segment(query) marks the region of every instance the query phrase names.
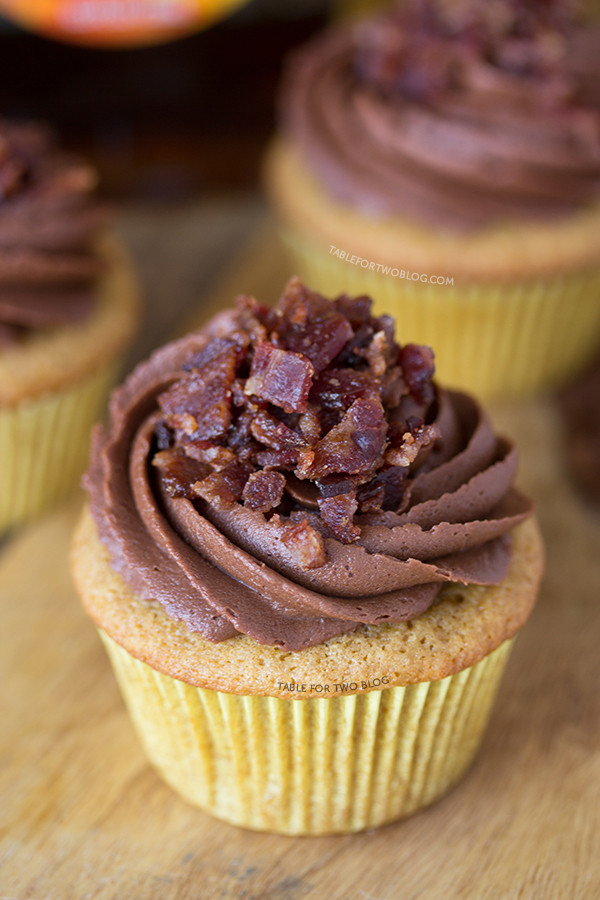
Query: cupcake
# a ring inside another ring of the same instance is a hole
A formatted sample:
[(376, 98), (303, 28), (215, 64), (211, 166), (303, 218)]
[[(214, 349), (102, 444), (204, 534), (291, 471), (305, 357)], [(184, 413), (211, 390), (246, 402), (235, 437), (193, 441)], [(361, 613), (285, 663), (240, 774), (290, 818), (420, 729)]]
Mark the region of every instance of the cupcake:
[(113, 393), (108, 426), (96, 428), (85, 485), (90, 497), (72, 542), (72, 572), (85, 609), (98, 627), (147, 755), (162, 777), (188, 801), (231, 823), (253, 829), (300, 835), (354, 832), (405, 817), (437, 799), (461, 778), (477, 750), (512, 642), (534, 605), (542, 564), (542, 544), (529, 501), (512, 486), (517, 464), (516, 448), (496, 433), (475, 399), (465, 394), (442, 390), (433, 383), (433, 353), (426, 347), (396, 344), (392, 319), (372, 316), (370, 299), (343, 295), (330, 302), (293, 279), (273, 310), (244, 295), (202, 329), (159, 350)]
[(445, 383), (475, 391), (482, 396), (522, 396), (558, 385), (582, 368), (599, 345), (600, 325), (600, 26), (583, 25), (565, 12), (568, 4), (499, 0), (475, 2), (411, 0), (356, 23), (333, 26), (291, 58), (282, 86), (280, 135), (273, 144), (266, 163), (267, 188), (297, 271), (318, 290), (372, 294), (379, 307), (399, 318), (405, 339), (435, 346), (438, 375)]
[(107, 231), (107, 212), (91, 196), (97, 177), (91, 168), (60, 150), (51, 131), (39, 123), (0, 122), (0, 533), (39, 513), (63, 496), (77, 481), (86, 464), (91, 426), (98, 419), (116, 375), (119, 356), (132, 335), (138, 317), (136, 284), (124, 252)]

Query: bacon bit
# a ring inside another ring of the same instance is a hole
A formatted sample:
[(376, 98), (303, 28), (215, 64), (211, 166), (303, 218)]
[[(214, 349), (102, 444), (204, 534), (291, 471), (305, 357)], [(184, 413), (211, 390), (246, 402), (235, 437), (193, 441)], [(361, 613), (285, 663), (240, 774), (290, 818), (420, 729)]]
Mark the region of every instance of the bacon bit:
[(172, 497), (186, 497), (191, 500), (195, 495), (192, 486), (194, 482), (205, 477), (211, 472), (211, 467), (189, 458), (180, 447), (158, 451), (152, 459), (152, 465), (159, 469), (162, 484)]
[(200, 497), (209, 503), (219, 506), (229, 504), (240, 500), (250, 472), (249, 466), (236, 460), (220, 471), (213, 472), (201, 480), (195, 482), (192, 487), (194, 497)]
[(270, 414), (265, 412), (258, 412), (251, 424), (250, 431), (257, 441), (268, 447), (278, 450), (287, 450), (300, 448), (306, 446), (303, 437)]
[(355, 491), (357, 484), (357, 477), (347, 477), (343, 476), (328, 476), (317, 481), (317, 483), (321, 497), (328, 498), (338, 495)]
[(241, 328), (248, 334), (252, 343), (257, 343), (266, 339), (267, 335), (267, 328), (264, 323), (265, 314), (268, 312), (268, 308), (258, 303), (255, 298), (247, 295), (238, 295), (235, 299), (235, 305), (240, 321)]
[(284, 409), (288, 413), (305, 411), (314, 373), (314, 368), (311, 362), (300, 354), (279, 349), (269, 342), (261, 342), (256, 347), (249, 377), (245, 387), (245, 394), (249, 396), (254, 395)]
[(380, 401), (369, 398), (360, 398), (353, 403), (339, 424), (330, 430), (316, 446), (314, 459), (309, 468), (298, 468), (295, 473), (300, 478), (322, 478), (327, 475), (343, 473), (348, 474), (366, 474), (374, 466), (384, 447), (387, 429), (384, 411)]
[(411, 466), (424, 450), (430, 450), (435, 442), (439, 437), (439, 431), (435, 425), (420, 425), (413, 432), (409, 431), (405, 432), (402, 436), (402, 443), (397, 447), (393, 447), (387, 450), (385, 454), (385, 462), (393, 466), (407, 467)]
[(305, 413), (300, 416), (298, 422), (298, 426), (302, 435), (307, 443), (313, 447), (321, 437), (321, 425), (317, 409), (309, 404)]
[(362, 325), (367, 323), (371, 317), (372, 299), (365, 295), (355, 297), (351, 297), (347, 294), (341, 294), (333, 301), (336, 308), (344, 317), (348, 319), (353, 329), (357, 329)]
[[(183, 432), (194, 439), (206, 440), (224, 435), (228, 428), (231, 420), (231, 387), (235, 376), (238, 351), (231, 343), (199, 370), (194, 367), (191, 374), (177, 382), (167, 391), (158, 396), (158, 403), (165, 416), (167, 425)], [(181, 420), (176, 417), (185, 416), (183, 426)], [(193, 428), (192, 418), (196, 422)]]
[(184, 444), (183, 448), (186, 455), (200, 462), (207, 463), (218, 471), (233, 462), (235, 458), (235, 454), (232, 449), (205, 441), (191, 441)]
[(281, 528), (280, 539), (293, 556), (294, 560), (301, 568), (306, 569), (318, 568), (325, 564), (327, 558), (323, 538), (315, 528), (309, 524), (305, 518), (301, 522), (288, 523)]
[(167, 417), (168, 424), (170, 428), (177, 432), (180, 439), (184, 437), (190, 438), (197, 434), (198, 426), (197, 420), (191, 415), (187, 413), (175, 413)]
[(372, 374), (377, 378), (381, 378), (385, 373), (388, 365), (387, 354), (388, 349), (386, 333), (382, 331), (375, 333), (369, 344), (360, 354), (368, 361)]
[(207, 366), (215, 364), (222, 366), (224, 360), (229, 362), (232, 352), (235, 356), (235, 369), (240, 364), (250, 343), (250, 337), (239, 330), (226, 337), (216, 337), (209, 341), (201, 350), (196, 352), (183, 366), (184, 371), (194, 371), (199, 373)]
[(258, 465), (262, 467), (293, 468), (298, 464), (300, 457), (300, 449), (289, 449), (287, 450), (269, 450), (259, 451), (255, 454), (255, 458)]
[(375, 512), (380, 510), (383, 506), (385, 495), (385, 485), (376, 478), (357, 488), (357, 499), (359, 507), (361, 513)]
[(428, 405), (434, 401), (434, 390), (431, 382), (435, 369), (433, 351), (428, 347), (412, 344), (407, 344), (399, 352), (399, 362), (402, 368), (404, 379), (412, 396), (418, 403)]
[(252, 458), (260, 446), (253, 438), (250, 429), (255, 413), (255, 409), (251, 408), (247, 408), (238, 416), (230, 427), (227, 437), (227, 443), (229, 447), (239, 458), (244, 460)]
[(283, 293), (279, 299), (276, 310), (278, 321), (275, 329), (281, 334), (286, 335), (289, 328), (303, 328), (313, 321), (336, 314), (332, 304), (321, 295), (305, 286), (297, 275), (288, 281)]
[(408, 493), (408, 469), (404, 467), (389, 466), (383, 468), (376, 476), (378, 482), (384, 485), (384, 499), (382, 507), (385, 510), (399, 511), (403, 506), (406, 501)]
[(270, 470), (254, 472), (250, 475), (243, 491), (242, 498), (245, 506), (253, 510), (266, 512), (277, 507), (281, 501), (285, 487), (286, 479), (280, 472)]
[(309, 321), (302, 330), (297, 329), (288, 331), (285, 335), (286, 344), (289, 349), (302, 354), (312, 361), (316, 373), (325, 369), (343, 349), (347, 342), (353, 338), (354, 333), (348, 320), (338, 314), (329, 315), (325, 318)]
[(234, 406), (243, 408), (247, 403), (247, 398), (244, 392), (244, 387), (245, 383), (243, 379), (239, 378), (235, 378), (232, 384), (231, 389), (232, 402)]
[(367, 396), (379, 397), (379, 385), (368, 372), (349, 369), (330, 369), (319, 376), (315, 381), (310, 396), (310, 401), (317, 407), (345, 411), (359, 398)]
[(360, 528), (353, 524), (353, 517), (358, 507), (355, 490), (328, 497), (319, 497), (318, 504), (322, 519), (336, 537), (341, 541), (348, 544), (357, 540), (360, 535)]

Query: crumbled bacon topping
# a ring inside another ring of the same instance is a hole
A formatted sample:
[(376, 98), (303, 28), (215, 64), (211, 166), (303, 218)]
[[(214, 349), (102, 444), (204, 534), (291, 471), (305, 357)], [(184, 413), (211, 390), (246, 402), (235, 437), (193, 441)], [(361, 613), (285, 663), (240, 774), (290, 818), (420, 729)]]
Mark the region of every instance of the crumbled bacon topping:
[(283, 474), (275, 470), (260, 470), (250, 474), (244, 488), (242, 496), (245, 505), (251, 509), (266, 512), (279, 506), (282, 499), (286, 481)]
[(290, 522), (283, 526), (281, 533), (281, 540), (287, 547), (300, 565), (305, 569), (318, 568), (325, 564), (327, 559), (323, 539), (319, 532), (305, 520), (297, 522)]
[(287, 413), (304, 411), (312, 383), (314, 368), (309, 359), (299, 353), (279, 349), (270, 342), (261, 342), (255, 348), (250, 375), (246, 382), (245, 393), (250, 396), (255, 395), (261, 400), (271, 402), (284, 409)]
[[(272, 310), (245, 296), (236, 300), (235, 330), (225, 337), (214, 337), (186, 363), (181, 377), (158, 400), (162, 416), (155, 427), (156, 451), (153, 460), (164, 488), (173, 495), (216, 506), (242, 502), (248, 508), (268, 515), (281, 540), (300, 566), (307, 568), (323, 565), (326, 559), (324, 538), (331, 536), (348, 544), (360, 538), (360, 514), (400, 509), (406, 499), (411, 473), (424, 464), (439, 435), (434, 425), (433, 353), (427, 348), (411, 344), (401, 347), (395, 342), (392, 319), (372, 316), (370, 298), (341, 296), (330, 302), (293, 278)], [(307, 507), (299, 485), (306, 484)]]

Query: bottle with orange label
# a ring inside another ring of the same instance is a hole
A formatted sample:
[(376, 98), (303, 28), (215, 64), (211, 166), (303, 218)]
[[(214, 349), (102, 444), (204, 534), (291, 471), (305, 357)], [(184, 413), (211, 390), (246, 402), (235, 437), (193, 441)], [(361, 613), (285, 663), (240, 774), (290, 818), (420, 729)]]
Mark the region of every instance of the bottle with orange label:
[(123, 47), (164, 42), (206, 27), (244, 4), (248, 0), (0, 0), (0, 13), (26, 28), (55, 39), (85, 45), (105, 47)]

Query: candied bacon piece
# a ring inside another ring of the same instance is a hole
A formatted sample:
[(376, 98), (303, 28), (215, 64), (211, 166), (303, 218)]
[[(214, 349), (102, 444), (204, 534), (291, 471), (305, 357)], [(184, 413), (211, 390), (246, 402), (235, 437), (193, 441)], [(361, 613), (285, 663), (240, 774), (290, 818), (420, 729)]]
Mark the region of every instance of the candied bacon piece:
[(375, 377), (380, 378), (385, 374), (388, 363), (387, 359), (388, 347), (386, 334), (382, 331), (378, 331), (373, 336), (367, 347), (361, 351), (361, 355), (365, 358), (369, 365), (371, 372)]
[(198, 424), (195, 418), (191, 415), (187, 413), (174, 413), (168, 416), (168, 421), (169, 425), (176, 434), (176, 439), (181, 442), (186, 439), (192, 439), (197, 436)]
[(259, 450), (255, 455), (256, 464), (263, 467), (293, 467), (297, 465), (300, 458), (300, 449), (275, 450)]
[(256, 346), (249, 377), (246, 382), (244, 391), (247, 396), (254, 395), (282, 408), (286, 412), (303, 412), (306, 408), (306, 403), (312, 384), (314, 368), (311, 362), (300, 354), (279, 349), (271, 343), (263, 341)]
[(347, 342), (343, 350), (335, 360), (336, 366), (346, 368), (364, 368), (364, 363), (363, 352), (367, 348), (373, 337), (375, 331), (371, 324), (362, 324), (356, 330), (353, 338)]
[(321, 497), (325, 498), (329, 498), (340, 494), (352, 492), (356, 489), (357, 477), (339, 476), (331, 475), (318, 480), (317, 483)]
[(264, 445), (276, 450), (287, 450), (299, 448), (306, 446), (304, 439), (291, 428), (267, 412), (261, 411), (256, 414), (250, 426), (250, 430), (255, 439)]
[(410, 467), (419, 457), (423, 458), (423, 451), (429, 452), (439, 437), (439, 429), (434, 425), (426, 425), (422, 424), (402, 434), (402, 441), (399, 446), (389, 448), (385, 454), (385, 462), (393, 466)]
[(231, 421), (231, 388), (235, 375), (237, 363), (237, 352), (236, 345), (230, 342), (228, 346), (219, 354), (200, 369), (194, 368), (191, 373), (183, 378), (158, 397), (158, 403), (165, 416), (166, 424), (197, 440), (206, 440), (224, 435)]
[(226, 438), (228, 446), (234, 451), (239, 458), (246, 458), (252, 455), (259, 446), (253, 438), (250, 429), (255, 414), (253, 410), (247, 408), (242, 411), (234, 420), (229, 429)]
[(375, 478), (358, 488), (356, 494), (359, 508), (361, 513), (374, 512), (379, 511), (383, 506), (385, 495), (385, 485), (376, 478)]
[(240, 325), (244, 332), (248, 334), (252, 343), (257, 343), (266, 339), (267, 335), (267, 328), (263, 321), (269, 309), (263, 305), (258, 303), (255, 298), (247, 295), (238, 295), (234, 301)]
[(399, 347), (395, 340), (395, 322), (394, 318), (388, 315), (382, 315), (374, 319), (374, 325), (376, 332), (383, 331), (386, 337), (388, 346), (396, 358)]
[(230, 463), (235, 459), (235, 454), (230, 448), (226, 447), (206, 441), (190, 441), (183, 444), (183, 449), (186, 455), (200, 462), (206, 463), (216, 470), (220, 470)]
[(338, 314), (330, 315), (323, 318), (309, 321), (302, 330), (298, 329), (291, 329), (285, 333), (285, 344), (288, 350), (300, 353), (311, 360), (316, 372), (323, 371), (342, 350), (348, 341), (353, 338), (353, 331), (347, 319)]
[(195, 482), (207, 476), (211, 470), (210, 466), (189, 458), (181, 448), (175, 447), (171, 449), (166, 449), (155, 453), (152, 459), (152, 465), (159, 469), (162, 483), (170, 495), (174, 497), (186, 497), (191, 500), (195, 495), (191, 486)]
[(390, 466), (386, 466), (377, 473), (376, 482), (384, 486), (384, 496), (382, 507), (385, 510), (399, 511), (404, 504), (407, 493), (408, 469), (404, 467)]
[(251, 471), (250, 465), (237, 460), (217, 472), (213, 472), (201, 480), (196, 481), (192, 486), (193, 496), (199, 497), (216, 506), (233, 503), (241, 499), (246, 482)]
[(243, 491), (242, 498), (245, 506), (253, 510), (267, 512), (280, 504), (286, 484), (285, 475), (273, 470), (255, 472), (250, 474)]
[(281, 530), (280, 539), (290, 552), (296, 562), (301, 568), (308, 569), (321, 567), (327, 560), (323, 538), (315, 528), (309, 524), (308, 520), (304, 519), (298, 522), (291, 522), (284, 525)]
[(433, 351), (429, 347), (412, 344), (406, 344), (399, 352), (399, 362), (402, 368), (404, 379), (411, 394), (418, 403), (427, 405), (434, 401), (434, 389), (431, 382), (435, 369)]
[(294, 473), (301, 478), (320, 478), (332, 474), (366, 474), (374, 467), (384, 447), (387, 429), (383, 408), (379, 399), (369, 398), (358, 398), (345, 414), (340, 423), (332, 428), (317, 444), (314, 451), (314, 459), (309, 467), (301, 466)]
[(302, 448), (283, 450), (260, 450), (255, 455), (255, 464), (262, 467), (279, 467), (288, 469), (292, 469), (297, 466), (304, 468), (309, 468), (314, 458), (314, 451), (306, 447)]
[(319, 508), (322, 519), (335, 536), (344, 543), (348, 544), (357, 540), (360, 535), (360, 528), (353, 523), (353, 517), (358, 507), (355, 490), (351, 490), (328, 497), (321, 497), (318, 501)]
[(356, 371), (348, 369), (330, 369), (320, 374), (315, 381), (310, 394), (310, 401), (317, 407), (346, 410), (360, 397), (371, 396), (378, 397), (379, 393), (378, 383), (373, 381), (372, 375), (365, 371)]
[(348, 319), (353, 329), (357, 329), (362, 325), (367, 323), (371, 317), (372, 299), (365, 295), (351, 297), (347, 294), (341, 294), (333, 302), (336, 308), (344, 317)]
[(335, 313), (331, 303), (321, 295), (305, 286), (297, 275), (288, 281), (276, 307), (277, 324), (275, 328), (279, 334), (285, 335), (289, 328), (303, 326), (312, 321)]
[(317, 409), (310, 404), (308, 404), (306, 411), (299, 416), (298, 425), (300, 431), (306, 442), (311, 446), (315, 445), (321, 436), (321, 425)]
[(184, 371), (200, 371), (207, 366), (216, 363), (220, 364), (220, 358), (224, 355), (227, 359), (232, 351), (235, 355), (236, 368), (242, 361), (250, 342), (249, 336), (240, 331), (235, 331), (228, 337), (214, 337), (200, 350), (195, 353), (183, 366)]
[(235, 378), (231, 387), (232, 404), (236, 407), (245, 407), (248, 399), (244, 393), (244, 389), (245, 381), (240, 378)]

